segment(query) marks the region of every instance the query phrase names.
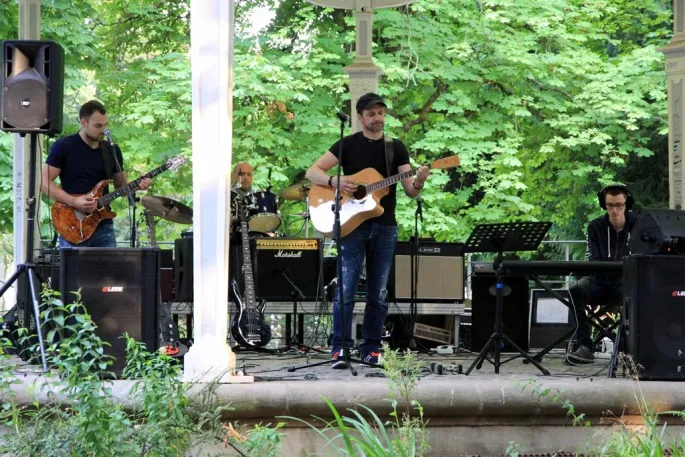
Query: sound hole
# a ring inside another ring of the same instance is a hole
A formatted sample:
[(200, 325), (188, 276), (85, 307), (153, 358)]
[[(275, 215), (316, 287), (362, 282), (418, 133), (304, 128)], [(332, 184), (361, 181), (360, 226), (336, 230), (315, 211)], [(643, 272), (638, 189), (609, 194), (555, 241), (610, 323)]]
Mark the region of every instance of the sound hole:
[(367, 191), (365, 186), (363, 185), (359, 185), (356, 190), (353, 194), (354, 199), (360, 200), (366, 197), (367, 195)]

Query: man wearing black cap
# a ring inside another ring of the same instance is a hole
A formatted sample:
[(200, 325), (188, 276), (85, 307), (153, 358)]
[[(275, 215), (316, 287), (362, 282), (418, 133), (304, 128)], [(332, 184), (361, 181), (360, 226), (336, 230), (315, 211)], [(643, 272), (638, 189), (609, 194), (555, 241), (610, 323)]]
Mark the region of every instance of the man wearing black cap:
[[(634, 203), (634, 198), (626, 186), (622, 184), (611, 184), (600, 190), (597, 195), (601, 209), (606, 210), (606, 214), (592, 221), (589, 225), (587, 231), (587, 244), (586, 259), (592, 261), (615, 261), (629, 255), (628, 243), (630, 239), (630, 233), (638, 218), (631, 210)], [(578, 363), (594, 363), (593, 343), (589, 321), (586, 312), (586, 305), (606, 304), (616, 305), (620, 302), (622, 286), (622, 278), (609, 278), (594, 276), (587, 276), (581, 278), (575, 285), (570, 288), (570, 293), (575, 309), (578, 326), (576, 337), (578, 348), (567, 355), (568, 361)]]
[[(334, 293), (333, 312), (333, 335), (332, 346), (333, 368), (345, 368), (342, 351), (353, 347), (351, 327), (355, 296), (359, 278), (366, 257), (367, 298), (362, 329), (363, 342), (359, 346), (360, 354), (365, 363), (380, 364), (381, 334), (387, 312), (386, 288), (397, 238), (397, 223), (395, 217), (396, 195), (396, 185), (391, 185), (389, 194), (379, 201), (385, 212), (380, 216), (368, 220), (342, 239), (340, 248), (344, 280), (343, 295), (346, 328), (341, 328), (339, 295)], [(350, 194), (356, 190), (357, 185), (349, 176), (370, 167), (376, 169), (382, 176), (387, 177), (410, 170), (409, 156), (405, 145), (397, 139), (392, 139), (392, 157), (390, 171), (386, 162), (386, 152), (384, 132), (384, 121), (387, 105), (381, 97), (374, 93), (367, 93), (359, 98), (356, 104), (357, 117), (362, 130), (342, 139), (343, 154), (342, 169), (345, 176), (340, 177), (340, 191)], [(329, 148), (307, 172), (306, 177), (314, 183), (336, 188), (337, 178), (326, 173), (338, 164), (339, 141)], [(405, 194), (411, 198), (418, 196), (429, 174), (429, 169), (424, 166), (419, 169), (415, 178), (403, 179), (402, 184)]]

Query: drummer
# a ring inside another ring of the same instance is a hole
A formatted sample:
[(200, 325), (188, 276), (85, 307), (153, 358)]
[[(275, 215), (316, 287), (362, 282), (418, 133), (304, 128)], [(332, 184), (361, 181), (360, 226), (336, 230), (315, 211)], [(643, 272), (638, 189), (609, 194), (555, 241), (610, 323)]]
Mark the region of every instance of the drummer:
[(253, 192), (252, 186), (253, 178), (253, 168), (248, 162), (241, 162), (235, 166), (231, 176), (232, 187), (232, 191), (236, 192), (241, 198)]

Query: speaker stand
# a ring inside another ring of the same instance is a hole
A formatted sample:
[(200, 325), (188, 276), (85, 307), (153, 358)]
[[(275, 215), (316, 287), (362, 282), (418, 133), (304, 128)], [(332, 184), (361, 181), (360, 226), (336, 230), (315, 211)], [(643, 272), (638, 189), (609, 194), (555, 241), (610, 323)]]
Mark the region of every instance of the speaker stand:
[(28, 288), (30, 292), (22, 300), (25, 307), (25, 322), (28, 322), (28, 303), (30, 297), (38, 337), (42, 366), (45, 372), (48, 371), (40, 314), (38, 295), (34, 278), (36, 278), (35, 265), (33, 262), (34, 250), (35, 221), (36, 207), (35, 185), (36, 183), (36, 163), (37, 133), (30, 133), (29, 182), (29, 195), (27, 199), (27, 223), (28, 221), (25, 259), (25, 263), (18, 265), (16, 270), (0, 289), (0, 297), (2, 297), (5, 293), (20, 277), (25, 276), (28, 280)]

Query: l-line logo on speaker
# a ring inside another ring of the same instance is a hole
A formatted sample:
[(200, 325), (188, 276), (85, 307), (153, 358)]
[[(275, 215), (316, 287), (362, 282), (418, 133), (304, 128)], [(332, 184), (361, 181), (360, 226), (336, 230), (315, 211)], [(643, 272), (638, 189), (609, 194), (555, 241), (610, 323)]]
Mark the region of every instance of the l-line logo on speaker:
[(102, 292), (106, 293), (119, 292), (123, 292), (124, 288), (123, 286), (103, 286), (102, 288)]
[(673, 291), (672, 293), (672, 297), (685, 297), (685, 290), (680, 290), (682, 291)]

